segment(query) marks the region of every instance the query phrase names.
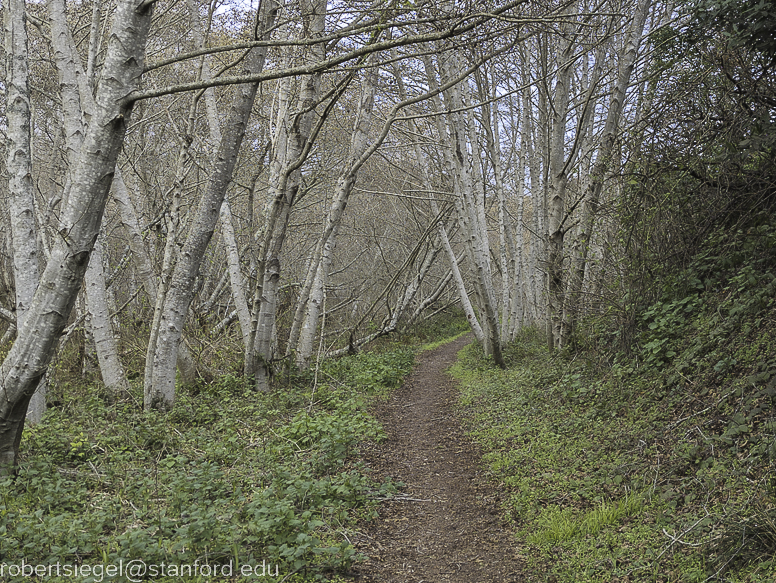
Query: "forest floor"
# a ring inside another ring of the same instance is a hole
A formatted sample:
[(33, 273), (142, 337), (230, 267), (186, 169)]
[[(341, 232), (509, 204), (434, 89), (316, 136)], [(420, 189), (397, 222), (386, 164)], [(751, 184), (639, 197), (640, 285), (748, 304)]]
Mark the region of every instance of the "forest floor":
[(479, 448), (464, 432), (455, 411), (456, 383), (446, 371), (455, 362), (457, 352), (472, 340), (469, 335), (420, 355), (418, 365), (399, 390), (376, 406), (375, 413), (385, 428), (389, 438), (362, 451), (364, 463), (371, 468), (375, 479), (390, 479), (404, 484), (400, 493), (380, 504), (378, 518), (364, 525), (354, 543), (357, 549), (370, 558), (353, 569), (356, 582), (403, 583), (479, 582), (506, 583), (521, 581), (522, 562), (514, 534), (504, 522), (500, 510), (500, 490), (488, 478)]

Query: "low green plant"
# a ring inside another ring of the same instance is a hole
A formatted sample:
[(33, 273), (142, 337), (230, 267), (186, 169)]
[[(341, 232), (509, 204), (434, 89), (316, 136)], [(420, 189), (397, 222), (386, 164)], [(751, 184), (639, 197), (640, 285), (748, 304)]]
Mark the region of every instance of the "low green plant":
[(527, 541), (537, 545), (567, 542), (575, 538), (597, 535), (604, 528), (616, 525), (623, 519), (637, 514), (644, 508), (644, 495), (636, 493), (630, 493), (622, 499), (608, 502), (602, 502), (593, 509), (576, 514), (573, 509), (554, 506), (544, 509), (537, 522), (538, 529), (527, 536)]
[(47, 412), (42, 422), (25, 430), (19, 475), (0, 484), (0, 563), (50, 565), (120, 564), (140, 558), (148, 565), (260, 565), (270, 563), (279, 569), (279, 576), (261, 580), (314, 581), (345, 570), (359, 557), (345, 534), (356, 518), (371, 515), (375, 499), (384, 498), (394, 490), (392, 483), (375, 483), (357, 460), (360, 443), (383, 439), (383, 430), (367, 409), (371, 398), (397, 387), (414, 363), (414, 351), (404, 347), (376, 353), (365, 353), (324, 364), (326, 383), (311, 391), (308, 385), (267, 394), (257, 393), (239, 378), (227, 375), (214, 382), (179, 388), (175, 409), (167, 414), (141, 412), (137, 404), (142, 402), (141, 387), (135, 385), (125, 399), (109, 403), (102, 398), (100, 387), (72, 386), (78, 393)]
[[(452, 370), (461, 381), (460, 406), (472, 436), (479, 442), (492, 475), (505, 489), (503, 513), (514, 525), (527, 559), (527, 576), (564, 582), (581, 581), (698, 581), (764, 582), (776, 579), (771, 547), (774, 498), (762, 495), (762, 486), (773, 473), (774, 415), (773, 367), (774, 305), (757, 299), (755, 288), (768, 278), (752, 282), (738, 273), (746, 262), (743, 257), (731, 273), (738, 283), (730, 286), (709, 267), (703, 287), (679, 289), (675, 298), (667, 296), (642, 317), (642, 339), (666, 340), (656, 352), (644, 345), (629, 353), (601, 355), (580, 350), (562, 354), (549, 352), (537, 331), (523, 333), (514, 344), (504, 348), (509, 366), (503, 372), (490, 364), (475, 345), (464, 349)], [(724, 310), (737, 303), (752, 303), (732, 325)], [(754, 509), (753, 500), (766, 500), (761, 510)], [(601, 346), (596, 340), (579, 346)]]

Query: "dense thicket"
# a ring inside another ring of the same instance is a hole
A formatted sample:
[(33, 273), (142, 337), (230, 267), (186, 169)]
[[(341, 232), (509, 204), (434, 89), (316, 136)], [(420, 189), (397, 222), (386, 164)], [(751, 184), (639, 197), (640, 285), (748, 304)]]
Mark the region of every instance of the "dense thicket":
[[(637, 148), (629, 162), (627, 184), (621, 204), (611, 209), (620, 224), (612, 255), (622, 265), (621, 278), (605, 295), (618, 316), (612, 324), (619, 337), (620, 347), (633, 346), (637, 314), (666, 292), (680, 294), (697, 282), (678, 282), (675, 274), (687, 266), (700, 254), (729, 254), (730, 248), (713, 248), (723, 240), (718, 233), (755, 233), (760, 226), (773, 224), (776, 207), (776, 51), (772, 41), (776, 28), (773, 8), (762, 3), (699, 3), (695, 5), (684, 25), (655, 32), (656, 53), (649, 82), (645, 89), (652, 108), (643, 116), (636, 134)], [(760, 267), (767, 270), (775, 266), (766, 263)]]

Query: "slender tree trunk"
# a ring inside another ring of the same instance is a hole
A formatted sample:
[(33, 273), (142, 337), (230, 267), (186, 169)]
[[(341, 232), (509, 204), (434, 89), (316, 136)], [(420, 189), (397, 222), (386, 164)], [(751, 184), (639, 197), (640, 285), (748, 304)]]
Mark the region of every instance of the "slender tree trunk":
[(94, 342), (94, 346), (98, 361), (103, 382), (111, 395), (115, 398), (124, 392), (128, 392), (129, 387), (123, 366), (118, 358), (118, 343), (112, 325), (109, 312), (103, 261), (103, 240), (100, 236), (95, 244), (85, 276), (85, 280), (88, 320)]
[(337, 191), (329, 211), (325, 230), (322, 239), (321, 251), (310, 292), (304, 319), (301, 329), (296, 358), (297, 365), (301, 368), (307, 368), (313, 352), (315, 335), (323, 301), (324, 289), (330, 270), (340, 225), (347, 203), (356, 181), (357, 173), (363, 163), (364, 152), (366, 152), (376, 89), (377, 69), (372, 69), (365, 74), (361, 98), (354, 125), (347, 161), (338, 181)]
[(438, 284), (434, 291), (420, 303), (410, 316), (404, 326), (405, 329), (414, 323), (419, 318), (422, 313), (437, 301), (452, 280), (453, 275), (451, 269), (442, 280)]
[[(452, 247), (444, 221), (440, 220), (438, 226), (438, 232), (441, 244), (449, 260), (451, 271), (450, 276), (455, 283), (464, 313), (477, 341), (484, 346), (486, 341), (485, 335), (469, 298), (465, 283), (459, 268), (459, 262)], [(415, 156), (420, 168), (424, 182), (431, 191), (432, 185), (426, 166), (423, 162), (425, 158), (419, 142), (415, 141), (414, 146)], [(403, 79), (398, 68), (394, 67), (394, 75), (402, 100), (406, 100), (407, 94)], [(430, 202), (432, 212), (436, 217), (440, 217), (440, 210), (436, 201), (432, 196)], [(441, 112), (441, 103), (438, 98), (431, 98), (437, 110)], [(412, 126), (416, 134), (421, 134), (413, 120)], [(429, 62), (426, 67), (431, 67)], [(431, 84), (433, 90), (435, 84)], [(438, 127), (441, 131), (441, 123)]]
[(520, 126), (520, 143), (518, 169), (515, 179), (514, 188), (517, 198), (517, 217), (515, 229), (515, 240), (514, 244), (516, 256), (515, 277), (514, 285), (517, 289), (514, 296), (511, 311), (513, 322), (510, 338), (514, 340), (520, 328), (527, 322), (532, 325), (536, 318), (531, 318), (529, 310), (533, 296), (531, 286), (533, 281), (528, 267), (529, 261), (525, 248), (525, 213), (525, 188), (528, 152), (527, 143), (529, 130), (523, 124), (528, 124), (526, 115), (517, 115), (521, 119), (515, 123)]
[(565, 345), (570, 341), (578, 318), (585, 271), (594, 223), (605, 178), (613, 164), (613, 153), (627, 90), (635, 65), (646, 19), (651, 5), (651, 0), (639, 0), (631, 28), (628, 33), (618, 65), (616, 81), (613, 88), (607, 116), (600, 145), (584, 196), (579, 241), (579, 252), (575, 255), (570, 276), (570, 286), (563, 321), (561, 343)]
[(97, 55), (99, 52), (99, 48), (101, 36), (100, 33), (102, 17), (101, 10), (101, 0), (93, 0), (92, 7), (92, 20), (89, 39), (89, 43), (86, 72), (86, 85), (92, 88), (95, 84), (95, 72)]
[[(4, 12), (5, 16), (6, 92), (7, 154), (6, 165), (8, 176), (9, 207), (15, 290), (16, 328), (22, 329), (39, 282), (38, 245), (34, 191), (32, 177), (31, 122), (29, 83), (29, 71), (27, 58), (28, 42), (26, 31), (25, 0), (8, 0)], [(39, 422), (45, 409), (45, 391), (42, 385), (36, 393), (30, 412), (30, 423)], [(0, 456), (0, 474), (7, 461)]]
[[(146, 356), (144, 372), (144, 392), (147, 392), (154, 382), (155, 362), (158, 338), (162, 321), (162, 315), (166, 305), (166, 299), (173, 273), (179, 253), (179, 239), (182, 230), (180, 217), (181, 199), (181, 194), (188, 168), (192, 138), (191, 134), (197, 102), (195, 98), (190, 106), (190, 111), (186, 134), (184, 135), (178, 157), (175, 176), (172, 188), (172, 197), (164, 217), (166, 234), (159, 280), (154, 298), (154, 309), (146, 352)], [(174, 383), (174, 372), (175, 362), (171, 373)], [(185, 345), (179, 342), (177, 346), (181, 347)]]
[(135, 265), (136, 274), (144, 286), (146, 294), (150, 297), (152, 302), (157, 298), (157, 281), (150, 255), (143, 239), (135, 208), (129, 192), (119, 169), (117, 167), (112, 188), (113, 199), (118, 205), (119, 215), (130, 250), (132, 259)]
[[(463, 310), (477, 341), (484, 346), (486, 339), (485, 334), (480, 324), (468, 295), (464, 281), (459, 268), (458, 262), (449, 239), (447, 231), (443, 223), (440, 221), (439, 230), (439, 234), (441, 241), (449, 260), (453, 279), (459, 294)], [(432, 212), (439, 216), (439, 210), (435, 200), (431, 200)]]
[(548, 185), (549, 204), (548, 209), (548, 230), (549, 230), (547, 267), (548, 273), (549, 331), (550, 343), (553, 348), (560, 348), (562, 312), (566, 281), (564, 271), (564, 241), (566, 230), (565, 222), (566, 214), (566, 191), (568, 179), (565, 151), (565, 143), (567, 131), (567, 116), (571, 90), (570, 83), (573, 70), (571, 60), (574, 48), (573, 39), (564, 42), (558, 57), (560, 64), (557, 75), (552, 104), (551, 131), (549, 146), (548, 175), (549, 180)]
[[(240, 255), (235, 233), (229, 199), (225, 197), (221, 207), (220, 221), (222, 234), (227, 255), (227, 266), (232, 294), (235, 304), (244, 344), (246, 350), (250, 341), (251, 320), (250, 311), (245, 292), (246, 288), (240, 265)], [(215, 145), (220, 143), (222, 138), (217, 104), (214, 88), (207, 88), (204, 96), (211, 142)], [(195, 43), (198, 47), (204, 46), (204, 32), (193, 0), (186, 0), (189, 8), (193, 34)], [(208, 60), (203, 56), (201, 66), (203, 80), (208, 80), (212, 78), (212, 74)]]
[(289, 357), (297, 350), (301, 333), (302, 327), (306, 318), (307, 308), (313, 286), (315, 283), (324, 239), (322, 234), (316, 245), (310, 252), (306, 261), (307, 267), (305, 278), (300, 290), (290, 330), (286, 352), (286, 356)]
[[(541, 131), (541, 121), (538, 129), (534, 120), (532, 101), (530, 97), (529, 88), (525, 88), (521, 96), (523, 119), (523, 131), (521, 138), (523, 157), (527, 158), (528, 178), (528, 187), (530, 194), (531, 210), (530, 254), (528, 271), (531, 280), (530, 289), (530, 302), (534, 323), (538, 326), (546, 321), (544, 308), (547, 302), (543, 300), (543, 287), (545, 266), (542, 261), (543, 253), (546, 247), (543, 231), (544, 204), (542, 193), (541, 166), (538, 152), (535, 146), (535, 135)], [(528, 66), (523, 62), (523, 74), (525, 78), (529, 78)]]
[[(502, 273), (501, 319), (500, 326), (500, 341), (503, 345), (512, 339), (511, 331), (520, 325), (516, 320), (521, 319), (520, 310), (521, 305), (520, 288), (519, 256), (512, 237), (513, 227), (506, 206), (507, 202), (504, 181), (502, 162), (500, 124), (498, 116), (498, 108), (491, 108), (489, 100), (496, 97), (494, 85), (492, 92), (488, 86), (487, 71), (478, 70), (475, 74), (479, 90), (479, 98), (482, 103), (481, 124), (485, 132), (486, 140), (485, 146), (493, 167), (498, 205), (499, 247), (499, 260)], [(512, 131), (518, 131), (515, 126)]]
[[(144, 404), (146, 409), (169, 410), (174, 405), (176, 356), (181, 339), (183, 327), (193, 296), (195, 281), (203, 257), (213, 234), (227, 187), (230, 181), (258, 89), (258, 83), (239, 85), (228, 117), (206, 190), (201, 199), (187, 237), (174, 268), (161, 312), (152, 358), (152, 371), (145, 379), (151, 381), (145, 385)], [(267, 50), (265, 46), (250, 49), (244, 60), (246, 72), (252, 74), (262, 71)], [(274, 21), (279, 6), (273, 2), (268, 2), (259, 18), (263, 19), (262, 30), (268, 30)]]
[[(49, 5), (52, 25), (52, 41), (55, 51), (55, 62), (60, 73), (62, 101), (65, 106), (67, 123), (66, 142), (69, 167), (74, 169), (77, 165), (82, 147), (85, 130), (81, 120), (88, 119), (95, 106), (91, 88), (85, 77), (66, 18), (64, 0), (50, 0)], [(102, 238), (98, 238), (85, 275), (85, 287), (87, 320), (103, 382), (110, 393), (116, 395), (129, 390), (124, 369), (118, 357), (118, 345), (109, 316), (102, 252)], [(92, 23), (92, 30), (99, 27), (99, 10), (93, 15), (98, 21)]]
[[(281, 263), (280, 253), (285, 239), (291, 207), (297, 198), (301, 184), (301, 174), (300, 167), (309, 154), (311, 145), (320, 129), (320, 119), (313, 136), (314, 108), (320, 97), (321, 73), (314, 73), (303, 80), (297, 102), (298, 110), (290, 115), (287, 106), (287, 97), (281, 100), (282, 106), (278, 113), (276, 126), (277, 130), (273, 138), (273, 158), (270, 168), (270, 206), (268, 210), (263, 242), (259, 254), (258, 286), (254, 298), (254, 327), (252, 331), (252, 339), (246, 359), (246, 371), (254, 377), (256, 387), (262, 391), (268, 391), (274, 349), (273, 344)], [(303, 0), (302, 5), (302, 18), (305, 37), (314, 40), (323, 34), (328, 5), (322, 0)], [(310, 47), (310, 56), (314, 63), (323, 60), (325, 47), (322, 43)]]
[(425, 278), (428, 274), (435, 261), (440, 250), (438, 246), (433, 246), (427, 253), (418, 271), (409, 284), (405, 286), (404, 292), (398, 302), (391, 319), (387, 327), (388, 330), (397, 330), (399, 322), (417, 295)]
[(227, 262), (232, 294), (235, 304), (244, 344), (244, 348), (248, 347), (250, 341), (251, 319), (250, 311), (245, 292), (245, 281), (242, 274), (239, 251), (237, 243), (229, 201), (225, 199), (222, 205), (220, 220), (227, 256)]
[[(487, 235), (487, 225), (483, 224), (484, 218), (484, 203), (476, 190), (480, 185), (475, 184), (474, 175), (476, 170), (463, 154), (468, 151), (469, 127), (460, 111), (465, 107), (459, 85), (454, 85), (444, 92), (447, 106), (447, 125), (440, 115), (436, 117), (444, 157), (448, 172), (453, 179), (454, 197), (460, 227), (467, 241), (466, 248), (469, 260), (474, 270), (475, 291), (482, 307), (485, 332), (484, 349), (500, 367), (506, 366), (501, 351), (497, 305), (490, 264), (490, 250)], [(450, 69), (457, 66), (449, 61), (454, 57), (440, 54), (440, 74), (443, 82), (456, 76)], [(430, 57), (424, 57), (427, 77), (431, 88), (437, 87), (438, 83)], [(442, 111), (441, 102), (437, 96), (433, 101), (438, 112)], [(471, 144), (476, 151), (477, 145)]]

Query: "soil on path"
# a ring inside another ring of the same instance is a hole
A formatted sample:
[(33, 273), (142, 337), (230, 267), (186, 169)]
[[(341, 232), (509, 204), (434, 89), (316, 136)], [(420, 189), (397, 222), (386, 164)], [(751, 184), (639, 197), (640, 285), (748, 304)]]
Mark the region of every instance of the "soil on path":
[(363, 461), (371, 467), (376, 478), (389, 477), (406, 485), (401, 493), (380, 505), (379, 518), (366, 524), (354, 545), (370, 559), (354, 568), (355, 581), (361, 583), (513, 583), (521, 581), (521, 563), (514, 536), (500, 518), (498, 489), (486, 479), (480, 450), (464, 433), (454, 412), (455, 382), (445, 371), (455, 362), (457, 352), (472, 340), (467, 336), (420, 356), (419, 363), (412, 374), (390, 400), (380, 404), (376, 412), (388, 435), (388, 439), (363, 452)]

